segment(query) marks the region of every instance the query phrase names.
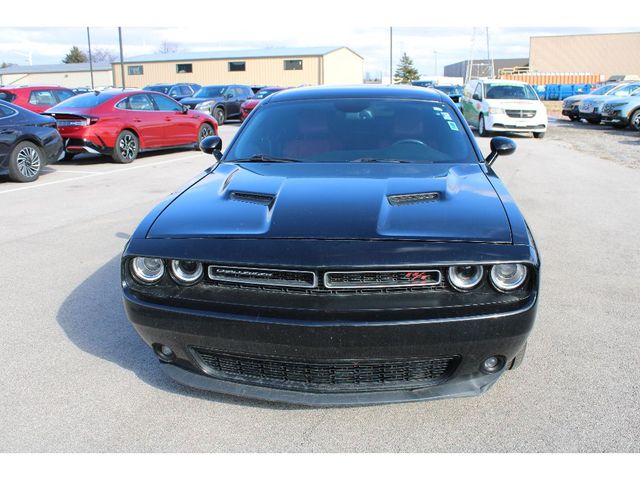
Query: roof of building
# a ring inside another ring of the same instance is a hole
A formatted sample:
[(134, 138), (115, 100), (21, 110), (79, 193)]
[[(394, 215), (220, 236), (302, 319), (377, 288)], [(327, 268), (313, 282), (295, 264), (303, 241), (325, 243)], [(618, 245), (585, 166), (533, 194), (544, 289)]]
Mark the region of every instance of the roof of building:
[[(496, 58), (492, 60), (496, 66), (506, 64), (515, 64), (519, 66), (524, 66), (529, 64), (529, 58), (525, 57), (523, 58)], [(444, 66), (447, 67), (463, 64), (470, 62), (471, 60), (467, 59), (454, 63)], [(483, 59), (474, 59), (473, 62), (477, 64), (483, 63), (487, 63), (489, 61), (485, 58)]]
[[(241, 50), (181, 52), (143, 55), (125, 58), (124, 63), (140, 63), (174, 61), (228, 59), (262, 58), (277, 57), (322, 56), (342, 48), (346, 48), (361, 58), (361, 56), (347, 47), (339, 46), (327, 46), (323, 47), (268, 48), (261, 49)], [(112, 63), (120, 63), (116, 61)]]
[[(7, 74), (17, 74), (48, 73), (55, 73), (78, 72), (90, 71), (90, 64), (88, 63), (74, 63), (64, 64), (66, 63), (47, 65), (31, 65), (27, 66), (21, 65), (15, 65), (0, 69), (0, 75)], [(93, 71), (106, 71), (112, 69), (111, 65), (107, 63), (93, 63)]]

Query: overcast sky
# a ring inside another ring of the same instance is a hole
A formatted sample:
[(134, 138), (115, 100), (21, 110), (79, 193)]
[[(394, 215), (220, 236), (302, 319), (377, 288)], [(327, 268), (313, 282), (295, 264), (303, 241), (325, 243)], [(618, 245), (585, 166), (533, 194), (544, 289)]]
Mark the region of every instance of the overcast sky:
[[(258, 29), (245, 29), (239, 35), (237, 28), (218, 26), (214, 29), (183, 27), (123, 28), (124, 57), (157, 52), (163, 41), (174, 43), (183, 51), (198, 51), (280, 47), (333, 46), (348, 46), (365, 58), (365, 72), (382, 72), (386, 77), (389, 69), (389, 29), (384, 27), (366, 28), (338, 26), (329, 27), (303, 26), (268, 30), (269, 34), (265, 39), (265, 31)], [(394, 67), (403, 51), (413, 58), (420, 74), (432, 76), (435, 72), (435, 51), (437, 51), (438, 74), (442, 74), (443, 66), (469, 58), (472, 48), (473, 27), (394, 27)], [(0, 32), (0, 61), (27, 65), (27, 55), (31, 52), (33, 64), (59, 63), (72, 45), (86, 49), (86, 29), (81, 27), (57, 28), (21, 28), (1, 27)], [(632, 31), (639, 29), (610, 27), (602, 28), (575, 27), (505, 28), (489, 28), (491, 53), (494, 58), (528, 57), (529, 36)], [(91, 28), (92, 48), (105, 48), (118, 53), (117, 28), (109, 28)], [(486, 57), (486, 44), (483, 27), (475, 28), (477, 35), (475, 57)]]

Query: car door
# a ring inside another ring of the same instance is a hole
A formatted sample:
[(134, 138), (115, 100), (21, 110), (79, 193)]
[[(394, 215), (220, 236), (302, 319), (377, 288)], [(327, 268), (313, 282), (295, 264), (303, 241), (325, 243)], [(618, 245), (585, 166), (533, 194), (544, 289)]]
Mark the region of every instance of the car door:
[(149, 94), (153, 100), (157, 109), (163, 115), (164, 131), (162, 145), (169, 146), (182, 145), (195, 142), (197, 139), (197, 125), (190, 112), (184, 113), (182, 105), (172, 99), (160, 94)]
[(122, 110), (123, 120), (125, 124), (130, 123), (140, 136), (141, 145), (145, 148), (156, 148), (164, 146), (165, 120), (164, 112), (159, 112), (148, 94), (134, 94), (122, 100), (117, 104), (117, 108)]
[(6, 167), (7, 158), (11, 151), (19, 133), (15, 123), (16, 117), (19, 115), (17, 111), (4, 105), (0, 105), (0, 166)]
[(224, 97), (226, 116), (227, 119), (232, 118), (236, 118), (240, 113), (240, 106), (237, 99), (237, 92), (235, 86), (230, 86), (225, 89)]
[(473, 89), (472, 97), (465, 106), (465, 110), (464, 114), (469, 124), (477, 127), (479, 124), (479, 115), (482, 110), (483, 92), (483, 83), (478, 81), (474, 91)]

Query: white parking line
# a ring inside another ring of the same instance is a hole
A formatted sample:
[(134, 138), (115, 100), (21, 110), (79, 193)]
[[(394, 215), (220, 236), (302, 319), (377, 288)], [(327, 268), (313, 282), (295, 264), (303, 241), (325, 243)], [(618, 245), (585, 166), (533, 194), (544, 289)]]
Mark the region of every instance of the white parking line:
[(8, 190), (0, 191), (0, 195), (4, 194), (54, 185), (69, 182), (87, 179), (89, 178), (117, 173), (127, 172), (133, 170), (151, 167), (158, 165), (161, 165), (194, 158), (200, 158), (204, 156), (204, 154), (199, 154), (195, 155), (191, 155), (183, 157), (173, 158), (168, 160), (160, 161), (149, 164), (138, 165), (109, 170), (102, 172), (92, 172), (83, 176), (54, 181), (15, 188)]
[(82, 174), (89, 174), (100, 173), (95, 171), (77, 170), (71, 170), (53, 169), (51, 173), (63, 173)]

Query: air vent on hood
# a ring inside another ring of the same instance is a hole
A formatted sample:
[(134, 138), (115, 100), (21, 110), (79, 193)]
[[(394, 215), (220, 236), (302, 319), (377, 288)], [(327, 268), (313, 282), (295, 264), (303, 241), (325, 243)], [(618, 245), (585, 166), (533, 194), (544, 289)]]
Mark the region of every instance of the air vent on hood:
[(439, 192), (426, 192), (422, 193), (401, 194), (395, 195), (388, 195), (387, 197), (390, 204), (395, 206), (409, 204), (435, 201), (439, 200), (440, 196)]
[(247, 192), (232, 192), (229, 197), (233, 200), (259, 204), (262, 205), (271, 206), (276, 198), (272, 195), (268, 194), (255, 193)]

